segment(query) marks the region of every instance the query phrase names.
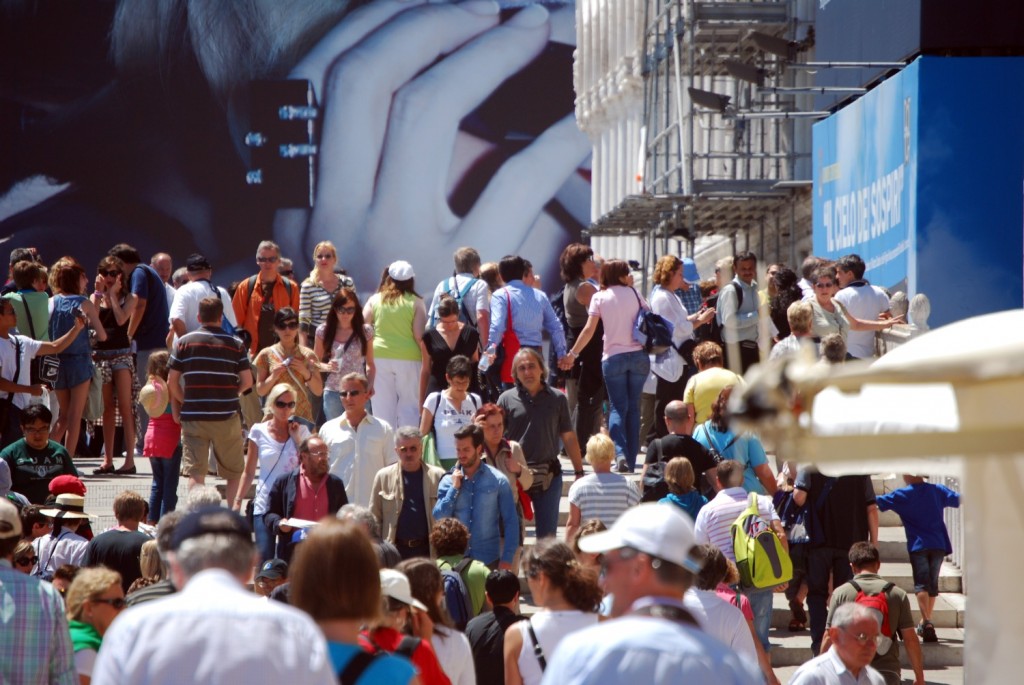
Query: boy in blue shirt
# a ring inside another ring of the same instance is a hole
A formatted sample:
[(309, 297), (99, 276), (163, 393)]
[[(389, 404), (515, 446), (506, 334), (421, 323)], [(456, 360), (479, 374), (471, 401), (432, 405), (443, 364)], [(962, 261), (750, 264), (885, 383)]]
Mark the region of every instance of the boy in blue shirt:
[(924, 477), (903, 474), (906, 486), (875, 498), (880, 511), (892, 510), (899, 514), (905, 527), (907, 544), (921, 617), (917, 632), (924, 642), (938, 642), (931, 618), (938, 591), (939, 574), (943, 559), (952, 552), (951, 543), (943, 518), (943, 508), (960, 506), (960, 494), (944, 486), (925, 482)]

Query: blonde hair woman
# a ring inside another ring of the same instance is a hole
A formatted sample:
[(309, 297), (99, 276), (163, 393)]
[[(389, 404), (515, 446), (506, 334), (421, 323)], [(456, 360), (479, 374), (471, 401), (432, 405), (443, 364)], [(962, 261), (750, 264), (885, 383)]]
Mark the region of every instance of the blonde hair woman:
[(314, 248), (312, 256), (314, 266), (307, 278), (302, 281), (300, 291), (299, 315), (301, 344), (311, 348), (312, 337), (317, 327), (325, 322), (335, 296), (343, 287), (354, 288), (354, 283), (348, 276), (336, 272), (337, 262), (337, 250), (331, 241), (321, 241)]
[(79, 570), (71, 584), (65, 597), (66, 609), (74, 654), (74, 661), (81, 685), (88, 685), (91, 681), (91, 676), (103, 636), (113, 621), (125, 606), (124, 594), (120, 574), (105, 567), (95, 567)]
[(601, 520), (609, 528), (623, 511), (639, 503), (640, 494), (636, 487), (622, 475), (610, 472), (616, 456), (616, 446), (608, 436), (602, 433), (594, 434), (588, 441), (586, 448), (587, 459), (593, 468), (594, 472), (575, 481), (569, 491), (570, 514), (566, 527), (566, 541), (571, 543), (582, 521), (593, 519)]

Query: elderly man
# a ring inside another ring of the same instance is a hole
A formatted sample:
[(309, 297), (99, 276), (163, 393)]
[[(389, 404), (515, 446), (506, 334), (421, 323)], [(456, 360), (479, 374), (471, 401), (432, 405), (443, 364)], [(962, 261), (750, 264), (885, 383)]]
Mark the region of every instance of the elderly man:
[(326, 685), (336, 683), (323, 635), (312, 619), (302, 612), (278, 602), (257, 602), (245, 588), (258, 558), (248, 525), (238, 514), (222, 507), (192, 512), (182, 519), (173, 535), (170, 557), (171, 575), (180, 592), (161, 601), (147, 603), (123, 613), (106, 633), (92, 676), (96, 685), (144, 683), (151, 685), (189, 683), (296, 682)]
[(296, 528), (284, 521), (292, 518), (316, 522), (327, 516), (335, 515), (342, 506), (348, 503), (344, 485), (340, 478), (329, 472), (328, 459), (328, 447), (320, 437), (311, 434), (299, 446), (299, 467), (286, 476), (278, 478), (274, 483), (269, 496), (268, 510), (264, 516), (264, 522), (271, 534), (277, 537), (277, 557), (290, 562), (296, 540)]
[(445, 474), (444, 469), (424, 463), (422, 459), (422, 436), (417, 428), (406, 426), (398, 429), (395, 434), (395, 450), (399, 462), (380, 469), (373, 478), (370, 508), (380, 527), (382, 538), (396, 546), (402, 559), (406, 559), (418, 556), (433, 557), (436, 553), (430, 542), (430, 532), (434, 525), (433, 509), (437, 501), (438, 486)]
[(200, 300), (209, 297), (219, 297), (225, 305), (224, 314), (231, 325), (236, 327), (237, 323), (230, 297), (225, 289), (213, 285), (211, 281), (212, 275), (212, 267), (206, 257), (200, 254), (191, 254), (186, 261), (188, 283), (177, 289), (170, 307), (170, 324), (176, 338), (196, 330), (200, 325), (198, 317)]
[(567, 399), (564, 394), (546, 385), (547, 376), (542, 355), (532, 348), (521, 348), (513, 360), (513, 372), (518, 380), (516, 386), (502, 393), (497, 403), (506, 413), (506, 437), (519, 443), (527, 459), (528, 466), (534, 475), (534, 482), (528, 492), (533, 502), (537, 538), (554, 535), (557, 531), (559, 504), (562, 493), (562, 481), (561, 464), (558, 457), (560, 439), (573, 465), (576, 479), (585, 476), (578, 440), (571, 421)]
[(762, 683), (762, 677), (755, 663), (745, 660), (719, 641), (703, 632), (682, 602), (682, 595), (693, 583), (699, 564), (690, 553), (695, 544), (692, 524), (688, 516), (675, 506), (650, 503), (639, 505), (621, 515), (610, 530), (582, 537), (579, 542), (581, 551), (602, 555), (606, 590), (613, 596), (611, 613), (615, 620), (603, 622), (565, 637), (549, 663), (542, 682), (548, 685), (575, 685), (605, 683), (647, 683), (659, 685), (682, 682), (732, 684)]
[(455, 516), (470, 530), (470, 543), (466, 555), (488, 565), (492, 570), (498, 567), (511, 570), (519, 539), (519, 520), (515, 505), (515, 499), (509, 482), (501, 472), (481, 460), (483, 440), (482, 428), (474, 424), (461, 427), (455, 434), (455, 439), (458, 464), (441, 480), (433, 513), (435, 519)]
[(880, 673), (869, 665), (875, 656), (877, 649), (877, 640), (880, 635), (880, 616), (878, 612), (858, 603), (847, 603), (836, 609), (828, 635), (836, 649), (831, 649), (803, 664), (796, 672), (789, 685), (839, 685), (843, 683), (857, 683), (867, 685), (885, 685), (885, 680)]
[(2, 598), (0, 614), (0, 683), (46, 683), (62, 685), (77, 685), (78, 681), (74, 666), (70, 634), (61, 596), (51, 584), (17, 571), (12, 566), (14, 551), (22, 536), (22, 526), (16, 507), (5, 499), (0, 499), (0, 594)]
[(344, 482), (349, 502), (369, 507), (373, 490), (373, 481), (379, 470), (396, 462), (394, 435), (392, 428), (387, 422), (373, 416), (366, 411), (366, 405), (369, 399), (369, 381), (365, 375), (358, 373), (349, 373), (341, 378), (339, 394), (344, 412), (341, 416), (324, 424), (318, 433), (330, 450), (330, 471)]

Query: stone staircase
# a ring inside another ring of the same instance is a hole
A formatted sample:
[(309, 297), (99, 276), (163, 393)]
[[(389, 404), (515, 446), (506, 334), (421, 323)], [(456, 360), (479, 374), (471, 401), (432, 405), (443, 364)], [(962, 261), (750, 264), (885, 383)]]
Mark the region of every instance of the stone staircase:
[[(962, 576), (960, 570), (946, 561), (942, 567), (939, 584), (940, 595), (937, 599), (932, 619), (940, 642), (922, 645), (926, 675), (928, 670), (942, 670), (963, 665), (964, 625), (966, 598), (962, 591)], [(904, 532), (899, 516), (892, 512), (881, 512), (879, 520), (879, 550), (882, 561), (880, 574), (907, 592), (916, 623), (919, 617), (917, 598), (913, 591), (913, 581)], [(789, 632), (790, 610), (784, 593), (776, 593), (773, 599), (772, 626), (769, 636), (772, 647), (772, 663), (776, 669), (797, 666), (812, 658), (809, 631)], [(571, 463), (563, 458), (563, 488), (560, 506), (558, 537), (564, 539), (565, 525), (569, 516), (568, 491), (573, 481)], [(904, 485), (900, 476), (872, 476), (876, 494), (882, 494)], [(538, 610), (533, 604), (525, 576), (520, 572), (522, 613), (529, 616)], [(536, 539), (532, 525), (527, 523), (525, 546), (531, 546)], [(909, 669), (905, 648), (900, 651), (905, 668)], [(639, 475), (628, 476), (639, 485)], [(908, 670), (905, 675), (913, 675)]]

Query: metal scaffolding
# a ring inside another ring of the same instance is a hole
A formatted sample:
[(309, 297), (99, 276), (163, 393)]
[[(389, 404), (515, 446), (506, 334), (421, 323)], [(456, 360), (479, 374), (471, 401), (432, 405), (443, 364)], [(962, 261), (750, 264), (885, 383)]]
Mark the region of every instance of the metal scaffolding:
[(809, 177), (810, 127), (797, 106), (805, 103), (792, 87), (794, 72), (786, 72), (784, 59), (765, 50), (786, 46), (789, 60), (813, 45), (813, 31), (795, 18), (795, 0), (766, 0), (750, 2), (691, 0), (647, 0), (644, 21), (642, 78), (643, 82), (642, 174), (639, 193), (625, 196), (591, 225), (590, 235), (634, 235), (666, 244), (670, 237), (689, 240), (708, 234), (732, 236), (780, 219), (792, 217), (791, 205)]

